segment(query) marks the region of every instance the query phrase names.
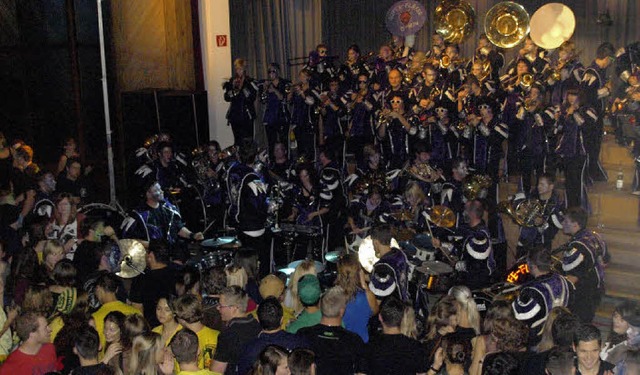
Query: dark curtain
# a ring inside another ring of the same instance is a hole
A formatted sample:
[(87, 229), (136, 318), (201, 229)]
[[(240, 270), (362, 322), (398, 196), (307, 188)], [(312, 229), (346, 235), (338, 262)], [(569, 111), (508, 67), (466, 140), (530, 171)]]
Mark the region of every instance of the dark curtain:
[[(385, 19), (386, 12), (396, 0), (309, 0), (303, 1), (269, 0), (252, 0), (248, 1), (231, 1), (232, 50), (234, 56), (245, 56), (254, 65), (252, 74), (265, 72), (265, 66), (268, 61), (286, 62), (286, 58), (304, 56), (318, 43), (322, 41), (328, 44), (332, 54), (340, 55), (340, 60), (345, 60), (347, 47), (354, 43), (359, 45), (363, 54), (370, 52), (377, 53), (380, 45), (391, 40), (391, 34), (386, 30)], [(576, 18), (576, 27), (574, 38), (584, 63), (589, 64), (593, 58), (597, 46), (604, 41), (612, 42), (617, 48), (640, 39), (640, 24), (637, 20), (640, 9), (640, 2), (633, 0), (608, 1), (604, 0), (560, 1), (572, 9)], [(476, 13), (476, 30), (461, 47), (462, 55), (469, 56), (473, 51), (478, 37), (484, 30), (485, 13), (499, 0), (469, 0)], [(415, 49), (424, 50), (429, 49), (430, 37), (435, 29), (433, 19), (435, 8), (438, 2), (433, 0), (418, 0), (424, 5), (428, 15), (425, 25), (416, 36)], [(543, 0), (530, 0), (521, 3), (531, 16), (541, 6), (550, 2)], [(608, 9), (614, 24), (609, 27), (601, 26), (596, 23), (599, 14)], [(518, 47), (506, 52), (509, 58), (513, 56)], [(321, 25), (321, 32), (316, 29), (319, 21)], [(296, 70), (290, 69), (289, 76)]]
[[(391, 40), (391, 36), (385, 25), (385, 14), (395, 0), (360, 0), (346, 1), (322, 0), (322, 17), (323, 37), (335, 53), (341, 55), (341, 59), (346, 58), (346, 51), (349, 45), (357, 43), (364, 55), (372, 50), (376, 55), (380, 45)], [(574, 33), (574, 39), (581, 54), (582, 62), (588, 65), (594, 57), (597, 46), (602, 42), (609, 41), (617, 48), (638, 40), (640, 36), (640, 24), (637, 20), (640, 9), (640, 2), (636, 0), (619, 0), (615, 1), (599, 0), (553, 1), (563, 3), (572, 9), (576, 18), (576, 29)], [(484, 31), (485, 15), (492, 6), (501, 1), (495, 0), (469, 0), (476, 12), (476, 24), (475, 31), (461, 47), (462, 56), (470, 56), (475, 48), (478, 36)], [(437, 1), (431, 0), (418, 0), (426, 8), (428, 17), (425, 25), (416, 36), (415, 49), (424, 51), (430, 47), (430, 37), (435, 29), (433, 20)], [(536, 0), (529, 0), (521, 3), (531, 16), (541, 6), (552, 1)], [(596, 23), (599, 14), (604, 12), (608, 9), (614, 24), (609, 27), (601, 26)], [(519, 47), (507, 52), (507, 58), (512, 58)]]
[(249, 63), (249, 72), (253, 77), (262, 78), (267, 77), (267, 67), (270, 62), (277, 62), (282, 66), (284, 77), (291, 77), (300, 67), (288, 67), (287, 60), (294, 57), (306, 56), (322, 40), (321, 5), (321, 0), (248, 0), (244, 1), (230, 0), (231, 30), (231, 45), (233, 58), (244, 57)]

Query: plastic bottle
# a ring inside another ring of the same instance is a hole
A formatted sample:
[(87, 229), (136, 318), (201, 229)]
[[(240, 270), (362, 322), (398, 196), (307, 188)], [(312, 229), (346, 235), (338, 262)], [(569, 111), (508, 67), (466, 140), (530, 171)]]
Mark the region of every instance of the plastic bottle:
[(622, 190), (624, 185), (624, 175), (623, 170), (621, 165), (618, 170), (618, 172), (616, 182), (616, 189), (618, 190)]

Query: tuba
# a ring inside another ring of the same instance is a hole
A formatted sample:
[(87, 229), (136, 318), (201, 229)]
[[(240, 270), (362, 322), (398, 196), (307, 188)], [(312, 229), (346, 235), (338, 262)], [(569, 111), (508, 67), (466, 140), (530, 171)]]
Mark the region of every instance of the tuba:
[(452, 43), (460, 43), (469, 37), (475, 28), (475, 10), (467, 0), (443, 0), (436, 6), (435, 13), (435, 31), (442, 36), (445, 41)]
[(523, 6), (514, 2), (508, 1), (504, 1), (493, 6), (486, 14), (484, 27), (488, 40), (500, 48), (511, 49), (523, 41), (529, 32), (529, 15)]
[(533, 75), (529, 73), (524, 73), (526, 74), (523, 74), (520, 81), (520, 85), (524, 88), (526, 89), (530, 88), (533, 83), (534, 83), (534, 79)]

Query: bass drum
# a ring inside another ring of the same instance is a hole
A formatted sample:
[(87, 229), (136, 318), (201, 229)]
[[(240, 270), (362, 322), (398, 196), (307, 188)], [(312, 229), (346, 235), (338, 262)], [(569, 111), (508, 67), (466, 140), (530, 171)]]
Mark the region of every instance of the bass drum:
[(120, 209), (103, 203), (89, 203), (84, 205), (77, 210), (78, 214), (81, 214), (86, 222), (92, 223), (99, 220), (104, 221), (106, 226), (111, 226), (117, 233), (126, 216), (126, 213)]
[(195, 185), (191, 185), (190, 187), (186, 187), (173, 197), (172, 201), (179, 209), (182, 219), (187, 227), (194, 232), (200, 232), (205, 230), (209, 224), (209, 221), (207, 213), (207, 207), (203, 199), (201, 188)]

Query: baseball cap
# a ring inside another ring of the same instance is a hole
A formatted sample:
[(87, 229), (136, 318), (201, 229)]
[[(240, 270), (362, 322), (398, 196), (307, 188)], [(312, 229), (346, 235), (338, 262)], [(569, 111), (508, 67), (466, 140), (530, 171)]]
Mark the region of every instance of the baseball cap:
[(321, 289), (319, 279), (314, 275), (308, 274), (299, 279), (298, 284), (298, 295), (301, 302), (305, 305), (315, 305), (319, 301), (321, 294)]
[(271, 296), (278, 298), (281, 296), (285, 288), (283, 281), (279, 279), (276, 275), (271, 274), (266, 276), (261, 280), (259, 288), (260, 295), (264, 298)]

